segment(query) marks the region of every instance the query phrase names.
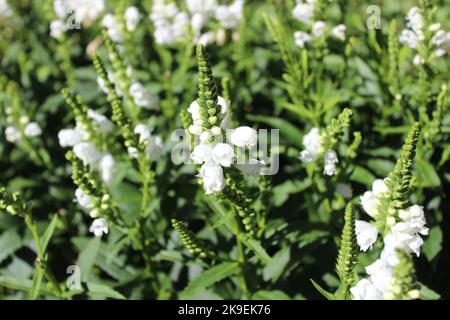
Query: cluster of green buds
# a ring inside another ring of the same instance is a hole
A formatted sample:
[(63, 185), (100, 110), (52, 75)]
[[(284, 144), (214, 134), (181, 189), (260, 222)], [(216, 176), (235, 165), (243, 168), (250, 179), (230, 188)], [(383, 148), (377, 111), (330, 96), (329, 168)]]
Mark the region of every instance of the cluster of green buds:
[(66, 157), (72, 164), (72, 179), (74, 183), (83, 193), (89, 197), (89, 203), (80, 203), (80, 205), (87, 207), (91, 210), (89, 215), (93, 218), (104, 217), (111, 221), (117, 221), (118, 216), (117, 211), (112, 201), (111, 195), (99, 180), (95, 176), (92, 172), (88, 170), (81, 160), (76, 157), (73, 151), (69, 151), (66, 153)]
[[(113, 85), (117, 86), (117, 90), (118, 90), (124, 94), (126, 98), (126, 104), (128, 116), (130, 116), (136, 124), (139, 120), (139, 116), (140, 108), (136, 104), (133, 97), (130, 92), (132, 81), (130, 74), (130, 69), (125, 66), (123, 59), (120, 54), (115, 43), (111, 39), (108, 35), (107, 31), (103, 29), (102, 35), (108, 51), (108, 55), (114, 74), (114, 78), (117, 79), (116, 83)], [(99, 74), (105, 84), (105, 87), (110, 90), (103, 77)], [(94, 66), (95, 64), (95, 56), (94, 58)], [(107, 75), (106, 70), (104, 75)]]
[(115, 89), (115, 85), (108, 79), (106, 71), (103, 65), (98, 56), (94, 55), (93, 58), (93, 63), (95, 68), (98, 75), (103, 81), (108, 91), (108, 100), (111, 105), (112, 111), (112, 119), (115, 124), (120, 128), (120, 132), (124, 140), (124, 143), (127, 148), (132, 148), (139, 153), (139, 158), (145, 158), (145, 152), (142, 144), (140, 143), (138, 135), (133, 131), (132, 123), (126, 114), (121, 100), (118, 95)]
[(325, 151), (334, 149), (340, 140), (341, 140), (344, 133), (344, 129), (350, 127), (350, 119), (352, 115), (352, 111), (349, 108), (345, 108), (338, 116), (337, 118), (332, 119), (330, 123), (323, 132), (321, 136), (321, 145)]
[(29, 207), (18, 192), (11, 193), (7, 191), (5, 187), (0, 187), (0, 210), (5, 211), (7, 214), (24, 218), (31, 215), (31, 211)]
[(92, 121), (88, 116), (88, 107), (83, 101), (80, 95), (74, 95), (68, 88), (64, 88), (61, 92), (67, 104), (71, 109), (75, 117), (76, 122), (79, 129), (83, 130), (84, 134), (84, 138), (92, 142), (97, 146), (101, 145), (102, 140), (98, 132), (95, 128)]
[(252, 208), (252, 202), (245, 194), (242, 189), (243, 189), (239, 182), (242, 178), (240, 172), (234, 170), (227, 174), (225, 179), (227, 186), (222, 190), (223, 197), (233, 203), (238, 214), (241, 219), (242, 224), (246, 232), (250, 235), (257, 235), (258, 229), (259, 231), (258, 224), (257, 215), (256, 211)]
[(355, 284), (355, 278), (354, 269), (357, 263), (358, 251), (358, 247), (355, 228), (355, 215), (353, 207), (350, 202), (345, 209), (344, 219), (345, 223), (342, 232), (340, 246), (336, 266), (336, 271), (341, 281), (341, 286), (336, 293), (340, 299), (349, 299), (349, 289)]
[(410, 255), (406, 254), (403, 250), (397, 250), (397, 257), (399, 261), (397, 265), (393, 267), (392, 274), (391, 285), (390, 292), (386, 294), (386, 298), (390, 300), (404, 300), (419, 299), (420, 296), (419, 285), (416, 279), (414, 264)]
[(420, 125), (417, 121), (411, 128), (404, 144), (399, 158), (396, 163), (394, 170), (390, 173), (385, 181), (388, 191), (382, 193), (382, 194), (378, 208), (379, 214), (375, 222), (377, 226), (378, 230), (384, 230), (384, 234), (386, 234), (391, 226), (395, 224), (399, 219), (398, 215), (400, 209), (404, 209), (408, 206), (410, 193), (412, 189), (413, 177), (412, 168), (416, 152), (417, 145), (421, 129)]
[(197, 239), (193, 232), (188, 228), (187, 224), (183, 222), (176, 219), (172, 219), (171, 222), (173, 227), (179, 235), (180, 238), (183, 244), (188, 250), (191, 254), (195, 256), (203, 259), (207, 258), (214, 259), (215, 255), (211, 250), (207, 249), (205, 245), (201, 240)]

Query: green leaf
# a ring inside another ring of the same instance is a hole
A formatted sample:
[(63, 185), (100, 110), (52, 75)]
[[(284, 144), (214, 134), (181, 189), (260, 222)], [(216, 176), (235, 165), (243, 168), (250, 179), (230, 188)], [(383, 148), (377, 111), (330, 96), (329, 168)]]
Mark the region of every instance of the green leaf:
[(120, 300), (126, 299), (126, 297), (122, 295), (122, 294), (108, 286), (103, 284), (93, 283), (87, 283), (87, 287), (88, 289), (87, 293), (90, 297), (95, 298), (105, 298), (122, 299)]
[(312, 279), (310, 279), (310, 280), (314, 286), (326, 299), (331, 300), (335, 300), (335, 299), (334, 295), (330, 293), (324, 289), (319, 285)]
[(394, 167), (395, 167), (395, 163), (391, 161), (383, 159), (371, 159), (367, 161), (367, 166), (371, 169), (380, 177), (384, 177), (388, 176), (391, 171), (393, 171)]
[(436, 227), (431, 228), (429, 232), (429, 234), (423, 246), (423, 251), (428, 260), (429, 261), (433, 260), (436, 256), (441, 250), (442, 248), (442, 244), (443, 236), (441, 228), (438, 226), (434, 226)]
[(417, 182), (420, 186), (425, 187), (439, 187), (441, 183), (440, 179), (435, 170), (433, 166), (427, 161), (423, 159), (417, 158), (415, 162), (416, 168)]
[(257, 240), (249, 238), (241, 237), (241, 241), (251, 250), (255, 253), (258, 258), (265, 264), (267, 264), (271, 263), (272, 259), (261, 245), (261, 243)]
[(188, 299), (198, 292), (204, 289), (209, 287), (215, 283), (224, 279), (238, 272), (240, 268), (239, 264), (236, 262), (224, 262), (209, 269), (205, 271), (192, 281), (189, 284), (180, 294), (180, 299)]
[(3, 233), (0, 237), (0, 263), (10, 255), (13, 253), (22, 246), (22, 242), (21, 238), (17, 235), (17, 232), (14, 228)]
[(420, 285), (420, 299), (425, 300), (436, 300), (440, 299), (441, 295), (428, 287), (421, 283), (419, 283)]
[(252, 299), (255, 300), (291, 300), (291, 298), (285, 293), (283, 291), (277, 290), (270, 291), (266, 290), (259, 290), (252, 295)]
[[(32, 286), (32, 282), (30, 279), (18, 278), (6, 275), (1, 275), (0, 278), (0, 287), (4, 287), (12, 289), (26, 292), (30, 290)], [(42, 287), (40, 290), (40, 292), (47, 295), (51, 295), (53, 296), (52, 292), (47, 289)]]
[(58, 219), (58, 215), (55, 214), (46, 230), (45, 231), (41, 239), (41, 245), (43, 252), (46, 252), (47, 247), (50, 240), (53, 234), (57, 224)]
[(374, 175), (366, 169), (362, 167), (359, 166), (355, 166), (355, 168), (350, 178), (353, 181), (363, 184), (367, 186), (371, 186), (374, 180), (376, 179)]
[(290, 247), (285, 247), (279, 251), (273, 256), (272, 261), (265, 266), (263, 270), (263, 278), (266, 282), (270, 280), (273, 283), (277, 281), (280, 276), (282, 275), (285, 270), (286, 265), (290, 262)]
[(83, 249), (78, 258), (76, 263), (79, 267), (81, 271), (81, 281), (86, 282), (89, 276), (90, 271), (95, 261), (97, 255), (101, 240), (99, 237), (95, 237), (90, 240), (86, 247)]

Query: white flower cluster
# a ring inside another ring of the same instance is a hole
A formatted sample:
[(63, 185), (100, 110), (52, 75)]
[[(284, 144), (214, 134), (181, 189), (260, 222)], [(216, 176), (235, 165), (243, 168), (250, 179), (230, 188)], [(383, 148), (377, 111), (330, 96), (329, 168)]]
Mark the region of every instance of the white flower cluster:
[(338, 162), (338, 158), (336, 152), (333, 150), (331, 150), (324, 152), (321, 142), (321, 136), (319, 128), (312, 128), (309, 133), (304, 136), (302, 142), (305, 148), (300, 153), (299, 159), (304, 163), (308, 164), (317, 161), (319, 157), (323, 154), (324, 158), (324, 169), (323, 173), (326, 175), (331, 176), (336, 174), (336, 165)]
[[(161, 137), (157, 135), (152, 135), (149, 128), (143, 124), (139, 124), (134, 128), (134, 132), (139, 136), (139, 143), (145, 146), (145, 150), (146, 156), (150, 161), (154, 161), (158, 160), (162, 152), (163, 144)], [(133, 147), (128, 147), (128, 152), (131, 158), (138, 158), (138, 150)]]
[[(110, 183), (114, 177), (115, 165), (114, 159), (110, 153), (100, 151), (93, 143), (89, 142), (87, 133), (78, 125), (74, 128), (61, 129), (58, 134), (59, 144), (63, 147), (73, 147), (73, 152), (85, 165), (89, 165), (93, 169), (97, 169), (100, 171), (102, 179), (105, 183)], [(92, 119), (94, 125), (98, 131), (104, 134), (110, 133), (114, 128), (112, 122), (103, 115), (94, 111), (95, 110), (88, 109), (88, 117)]]
[[(294, 34), (295, 43), (299, 48), (304, 48), (306, 43), (311, 41), (315, 38), (319, 38), (323, 37), (326, 33), (327, 29), (327, 24), (323, 21), (313, 21), (314, 17), (314, 0), (307, 0), (304, 2), (300, 0), (297, 3), (292, 12), (293, 17), (303, 23), (311, 27), (311, 33), (300, 31), (295, 31)], [(344, 41), (346, 37), (346, 25), (340, 24), (331, 29), (331, 35), (341, 41)]]
[[(21, 128), (23, 131), (23, 135), (31, 138), (39, 136), (42, 134), (42, 130), (37, 122), (30, 122), (29, 117), (25, 115), (22, 115), (19, 120), (20, 123), (17, 125), (10, 125), (6, 127), (5, 132), (5, 139), (11, 143), (15, 143), (19, 141), (22, 137), (22, 133)], [(7, 108), (7, 115), (9, 110)]]
[[(105, 9), (104, 0), (54, 0), (53, 7), (58, 18), (50, 23), (50, 35), (55, 38), (60, 38), (63, 33), (67, 30), (67, 24), (72, 23), (70, 24), (92, 21), (95, 21)], [(71, 20), (66, 23), (66, 19)]]
[[(131, 77), (131, 84), (129, 90), (128, 89), (130, 95), (133, 99), (136, 105), (139, 107), (150, 110), (159, 110), (159, 97), (152, 94), (150, 90), (142, 85), (133, 75), (133, 69), (129, 66), (126, 71), (127, 76)], [(107, 71), (108, 80), (115, 85), (115, 89), (118, 96), (123, 96), (123, 92), (122, 89), (124, 85), (116, 76), (114, 72), (110, 71)], [(108, 90), (102, 78), (97, 76), (97, 83), (100, 89), (106, 94), (108, 94)]]
[(186, 37), (188, 28), (189, 20), (188, 16), (185, 12), (181, 11), (174, 2), (167, 3), (163, 0), (154, 0), (150, 17), (155, 27), (155, 31), (154, 34), (156, 43), (161, 44), (173, 44), (180, 40), (181, 38)]
[[(257, 144), (257, 131), (247, 126), (242, 126), (232, 130), (228, 130), (230, 125), (231, 115), (229, 108), (229, 102), (222, 97), (218, 97), (218, 105), (222, 108), (219, 117), (221, 119), (220, 126), (215, 126), (207, 130), (202, 127), (202, 121), (200, 113), (200, 107), (197, 101), (192, 102), (187, 111), (191, 114), (193, 123), (189, 128), (189, 132), (200, 139), (200, 143), (196, 145), (190, 157), (194, 163), (202, 165), (198, 177), (202, 178), (204, 188), (206, 194), (210, 194), (220, 192), (226, 185), (222, 167), (226, 168), (231, 167), (234, 162), (235, 154), (233, 146), (244, 148), (253, 149)], [(223, 130), (227, 130), (227, 137), (230, 143), (224, 143), (220, 141)], [(249, 164), (243, 164), (243, 166), (259, 166), (259, 162), (254, 158)]]
[[(383, 240), (384, 246), (379, 259), (365, 269), (370, 278), (361, 280), (350, 290), (355, 300), (368, 300), (393, 299), (393, 277), (392, 270), (399, 262), (397, 255), (397, 250), (402, 250), (409, 254), (420, 255), (420, 249), (423, 244), (423, 240), (421, 235), (428, 235), (423, 207), (416, 205), (412, 205), (406, 209), (400, 210), (398, 214), (400, 221), (395, 221), (395, 218), (391, 217), (386, 222), (390, 229)], [(388, 191), (385, 181), (378, 179), (375, 180), (371, 191), (367, 191), (361, 198), (362, 205), (367, 214), (376, 220), (379, 216), (379, 211), (380, 200), (384, 193)], [(378, 235), (378, 229), (371, 223), (360, 220), (356, 220), (356, 232), (358, 245), (363, 252), (370, 249), (377, 239)], [(411, 298), (417, 298), (417, 291), (410, 292)]]
[[(413, 49), (415, 49), (425, 41), (424, 29), (424, 20), (420, 10), (418, 7), (412, 7), (409, 11), (406, 17), (407, 24), (407, 28), (402, 31), (399, 39), (400, 43), (404, 44)], [(437, 57), (441, 57), (450, 52), (450, 32), (446, 32), (440, 28), (441, 26), (438, 22), (429, 26), (429, 31), (434, 33), (430, 43), (435, 47), (434, 55)], [(424, 64), (424, 58), (418, 52), (413, 61), (415, 65)]]
[(154, 95), (145, 87), (141, 83), (134, 79), (133, 79), (130, 87), (129, 92), (137, 106), (150, 110), (159, 110), (159, 97)]
[(12, 15), (13, 13), (11, 9), (8, 4), (7, 0), (0, 0), (0, 17), (8, 17)]
[[(109, 13), (105, 14), (102, 20), (102, 26), (105, 27), (109, 36), (113, 42), (120, 43), (123, 41), (123, 32), (121, 27), (119, 21), (118, 17), (113, 14)], [(134, 6), (129, 6), (126, 10), (124, 14), (125, 23), (125, 27), (128, 32), (133, 32), (137, 27), (141, 19), (141, 15), (138, 8)]]
[[(107, 220), (103, 218), (99, 218), (92, 213), (95, 211), (91, 211), (90, 216), (96, 219), (92, 223), (89, 229), (89, 232), (93, 233), (96, 237), (100, 237), (104, 234), (108, 234), (109, 230)], [(87, 194), (81, 189), (77, 188), (75, 192), (76, 202), (82, 207), (86, 209), (92, 209), (93, 205), (92, 204), (92, 197)]]
[[(217, 0), (186, 0), (188, 12), (183, 12), (177, 7), (175, 3), (162, 0), (156, 0), (153, 5), (150, 17), (154, 24), (156, 29), (154, 35), (157, 43), (162, 44), (174, 44), (182, 38), (187, 36), (188, 28), (190, 26), (194, 36), (194, 42), (206, 45), (210, 44), (214, 42), (223, 43), (225, 35), (225, 29), (234, 29), (238, 27), (243, 17), (243, 12), (244, 0), (236, 0), (229, 5), (219, 5)], [(211, 31), (203, 32), (202, 30), (213, 17), (220, 23), (221, 28), (215, 32)]]

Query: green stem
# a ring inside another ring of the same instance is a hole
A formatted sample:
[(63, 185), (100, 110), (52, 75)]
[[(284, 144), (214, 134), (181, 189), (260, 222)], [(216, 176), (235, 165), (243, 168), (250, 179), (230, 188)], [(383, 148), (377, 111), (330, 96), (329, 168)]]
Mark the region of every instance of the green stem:
[(37, 227), (31, 216), (27, 215), (25, 218), (25, 222), (33, 237), (37, 252), (37, 260), (36, 271), (33, 277), (33, 284), (30, 293), (30, 299), (36, 299), (40, 288), (43, 275), (45, 275), (49, 282), (50, 282), (57, 292), (57, 294), (60, 298), (62, 296), (62, 292), (60, 287), (58, 283), (51, 272), (46, 265), (46, 255), (41, 245), (41, 242)]
[(245, 253), (245, 251), (240, 239), (242, 235), (242, 230), (241, 228), (239, 219), (235, 216), (235, 221), (237, 232), (235, 236), (237, 245), (238, 253), (238, 260), (241, 266), (240, 279), (241, 288), (243, 292), (243, 299), (248, 299), (250, 298), (250, 294), (249, 287), (247, 283), (247, 263), (248, 265), (247, 259)]

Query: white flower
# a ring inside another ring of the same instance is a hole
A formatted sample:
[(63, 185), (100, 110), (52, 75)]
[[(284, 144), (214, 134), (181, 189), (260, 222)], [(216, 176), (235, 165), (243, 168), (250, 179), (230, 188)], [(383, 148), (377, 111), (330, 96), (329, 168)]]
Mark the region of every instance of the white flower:
[(115, 162), (113, 156), (110, 154), (106, 154), (101, 158), (99, 167), (100, 169), (102, 179), (106, 184), (110, 183), (113, 179), (115, 171)]
[(11, 126), (8, 126), (5, 130), (5, 137), (8, 142), (13, 143), (17, 142), (21, 137), (21, 133), (20, 130), (15, 127)]
[(370, 280), (380, 292), (384, 294), (385, 292), (389, 291), (392, 279), (392, 267), (385, 263), (385, 261), (378, 259), (372, 264), (366, 267), (366, 271), (370, 276)]
[(295, 43), (298, 47), (303, 48), (304, 48), (306, 42), (308, 42), (312, 40), (312, 36), (307, 33), (301, 31), (298, 31), (294, 32)]
[(216, 19), (220, 22), (221, 26), (226, 29), (230, 29), (238, 27), (243, 16), (243, 10), (244, 0), (235, 0), (232, 4), (228, 6), (224, 5), (219, 6), (216, 11), (215, 15)]
[(191, 134), (199, 136), (203, 131), (203, 127), (200, 125), (190, 125), (188, 129)]
[(141, 18), (141, 15), (137, 7), (133, 6), (131, 6), (126, 9), (125, 14), (125, 18), (127, 31), (132, 32), (135, 30)]
[(88, 117), (92, 119), (94, 125), (100, 132), (105, 133), (111, 132), (114, 128), (114, 126), (112, 122), (105, 116), (91, 109), (88, 109), (87, 113)]
[(373, 182), (372, 191), (368, 191), (364, 193), (361, 197), (361, 203), (364, 209), (368, 215), (375, 218), (379, 213), (378, 209), (380, 198), (388, 189), (383, 180), (378, 179)]
[(107, 13), (103, 18), (102, 23), (102, 24), (107, 30), (108, 34), (112, 41), (119, 43), (122, 42), (123, 38), (117, 18), (112, 14)]
[(67, 18), (66, 17), (68, 13), (68, 7), (66, 3), (66, 0), (54, 0), (53, 4), (53, 8), (57, 16), (61, 19)]
[(314, 5), (309, 3), (298, 3), (294, 8), (292, 12), (292, 15), (298, 20), (304, 23), (309, 23), (312, 19), (314, 15)]
[(407, 26), (409, 27), (416, 32), (416, 34), (420, 35), (423, 27), (423, 18), (418, 7), (412, 7), (409, 11), (406, 18), (407, 22)]
[(338, 163), (338, 160), (336, 152), (333, 150), (329, 150), (331, 151), (327, 151), (324, 155), (324, 174), (329, 176), (337, 174), (336, 173), (336, 163)]
[(420, 65), (424, 64), (425, 61), (424, 60), (420, 55), (421, 54), (416, 54), (413, 59), (413, 64), (416, 65)]
[(361, 250), (365, 252), (366, 251), (371, 248), (377, 239), (378, 233), (378, 231), (376, 227), (370, 223), (360, 220), (356, 220), (355, 223), (355, 230), (357, 238), (357, 242)]
[(217, 7), (217, 1), (215, 0), (186, 0), (186, 4), (190, 13), (194, 14), (198, 13), (207, 16), (212, 15)]
[(63, 34), (66, 30), (66, 27), (64, 21), (60, 20), (53, 20), (50, 24), (50, 36), (54, 38), (59, 39)]
[(194, 121), (200, 119), (201, 119), (200, 110), (200, 106), (197, 101), (198, 100), (194, 100), (190, 105), (187, 110), (191, 115), (191, 116)]
[[(218, 104), (221, 108), (220, 116), (222, 119), (220, 127), (224, 129), (229, 128), (231, 120), (231, 113), (229, 110), (229, 101), (222, 97), (218, 95)], [(190, 105), (187, 110), (191, 115), (195, 126), (201, 126), (202, 123), (200, 111), (200, 106), (195, 99)], [(200, 135), (202, 131), (198, 128), (193, 128), (193, 132), (189, 131), (193, 134)]]
[(399, 211), (399, 216), (404, 222), (408, 224), (411, 229), (414, 233), (419, 233), (423, 235), (428, 235), (428, 230), (430, 230), (426, 227), (426, 221), (423, 206), (416, 205), (412, 205), (406, 209)]
[(83, 137), (85, 133), (81, 130), (77, 128), (73, 129), (64, 129), (60, 130), (58, 134), (59, 144), (63, 147), (71, 147), (82, 141)]
[(374, 194), (378, 196), (379, 195), (388, 191), (388, 188), (385, 183), (385, 180), (380, 179), (376, 179), (373, 183), (372, 190)]
[(423, 240), (408, 223), (403, 222), (399, 222), (392, 226), (391, 230), (385, 238), (385, 245), (394, 248), (399, 248), (403, 249), (406, 253), (414, 253), (418, 256), (420, 256), (420, 249), (423, 244)]
[(233, 162), (234, 154), (233, 148), (229, 144), (221, 143), (217, 143), (212, 150), (212, 159), (218, 164), (225, 167), (230, 167)]
[(211, 161), (212, 159), (212, 145), (210, 144), (198, 144), (194, 149), (190, 156), (191, 159), (194, 163), (199, 164), (207, 163)]
[(155, 28), (154, 36), (157, 44), (175, 44), (179, 39), (186, 38), (188, 28), (189, 20), (188, 16), (185, 12), (181, 12), (175, 4), (175, 3), (166, 3), (162, 0), (157, 0), (153, 2), (152, 11), (149, 18), (153, 21)]
[(399, 38), (400, 43), (404, 44), (411, 48), (416, 48), (420, 40), (419, 39), (416, 33), (410, 30), (406, 29), (402, 31)]
[(191, 27), (195, 35), (199, 34), (201, 30), (205, 24), (207, 20), (207, 16), (204, 15), (200, 13), (194, 13), (191, 19)]
[(79, 205), (85, 208), (91, 208), (92, 206), (92, 197), (86, 194), (82, 189), (78, 188), (77, 188), (75, 192), (75, 194), (77, 201)]
[(333, 28), (332, 27), (331, 33), (333, 36), (342, 41), (344, 41), (346, 37), (345, 32), (346, 34), (346, 26), (342, 24), (341, 24), (339, 25), (338, 25)]
[(34, 122), (30, 122), (25, 126), (24, 131), (25, 136), (31, 137), (35, 137), (40, 135), (42, 134), (42, 130), (38, 123)]
[(101, 154), (94, 145), (88, 142), (79, 142), (74, 146), (73, 150), (76, 156), (83, 161), (84, 164), (89, 165), (96, 166), (101, 157)]
[(105, 9), (104, 0), (66, 0), (68, 10), (66, 10), (67, 13), (74, 12), (75, 16), (75, 21), (80, 22), (88, 21), (92, 21), (96, 20), (99, 16)]
[(8, 4), (7, 0), (0, 0), (0, 17), (8, 17), (12, 15), (13, 13)]
[(447, 34), (446, 32), (442, 30), (438, 30), (432, 38), (431, 40), (433, 44), (437, 46), (441, 46), (443, 44), (447, 41)]
[(130, 87), (129, 91), (131, 96), (132, 96), (136, 104), (140, 107), (151, 110), (155, 110), (159, 109), (159, 97), (155, 96), (146, 88), (140, 83), (138, 82), (134, 82)]
[(94, 233), (94, 234), (96, 237), (100, 237), (104, 234), (108, 234), (108, 224), (106, 220), (102, 218), (96, 218), (92, 223), (89, 229), (89, 232)]
[(316, 161), (321, 151), (321, 139), (320, 132), (318, 128), (312, 128), (309, 133), (304, 136), (302, 142), (305, 148), (300, 154), (300, 160), (304, 163), (310, 163)]
[(213, 32), (208, 32), (201, 34), (198, 38), (196, 42), (197, 44), (201, 44), (204, 46), (206, 46), (213, 43), (216, 39), (216, 34)]
[(145, 144), (150, 139), (151, 135), (150, 129), (144, 124), (138, 124), (134, 129), (134, 133), (138, 135), (139, 137), (139, 143), (141, 143)]
[(326, 26), (325, 22), (323, 21), (318, 21), (316, 22), (315, 22), (312, 28), (311, 32), (314, 37), (319, 38), (323, 36), (325, 32)]
[(446, 50), (440, 48), (436, 50), (435, 49), (435, 53), (434, 51), (436, 57), (440, 57), (444, 56), (447, 52)]
[(138, 154), (138, 150), (136, 148), (132, 147), (128, 147), (127, 150), (128, 153), (131, 158), (137, 158), (139, 153)]
[(355, 300), (380, 300), (384, 297), (382, 295), (371, 281), (367, 279), (361, 279), (355, 286), (350, 289), (351, 294), (352, 293), (354, 301)]
[(242, 126), (233, 130), (230, 135), (230, 142), (236, 146), (239, 147), (245, 147), (252, 148), (256, 146), (257, 142), (257, 131), (254, 129), (247, 126)]
[(223, 175), (222, 166), (212, 163), (204, 163), (201, 168), (199, 175), (203, 180), (203, 185), (206, 192), (204, 193), (209, 194), (220, 192), (225, 186), (225, 181)]
[(221, 114), (222, 120), (220, 126), (220, 127), (224, 129), (228, 129), (230, 127), (232, 115), (231, 111), (229, 109), (230, 101), (220, 96), (218, 96), (218, 104), (221, 108)]

